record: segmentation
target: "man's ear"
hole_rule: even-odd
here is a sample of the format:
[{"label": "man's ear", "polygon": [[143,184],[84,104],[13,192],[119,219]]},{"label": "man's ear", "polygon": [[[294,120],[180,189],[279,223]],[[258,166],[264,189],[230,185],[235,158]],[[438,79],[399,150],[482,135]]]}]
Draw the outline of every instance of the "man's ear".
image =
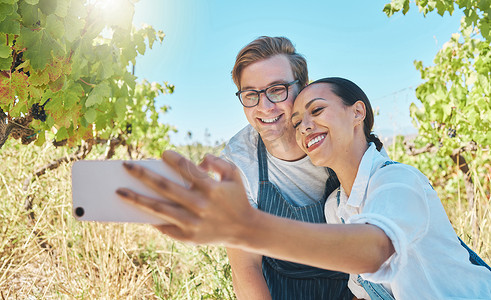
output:
[{"label": "man's ear", "polygon": [[353,111],[355,115],[355,120],[357,124],[361,124],[363,123],[366,116],[366,107],[364,103],[360,100],[359,100],[352,105]]}]

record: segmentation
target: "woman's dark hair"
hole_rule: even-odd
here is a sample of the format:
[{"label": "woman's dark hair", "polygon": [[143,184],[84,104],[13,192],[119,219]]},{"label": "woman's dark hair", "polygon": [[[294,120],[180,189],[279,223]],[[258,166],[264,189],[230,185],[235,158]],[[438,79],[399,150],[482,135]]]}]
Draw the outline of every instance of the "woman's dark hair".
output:
[{"label": "woman's dark hair", "polygon": [[351,106],[358,101],[362,101],[365,105],[366,109],[366,114],[364,122],[364,132],[367,142],[374,142],[378,151],[380,151],[383,145],[383,144],[376,135],[372,133],[372,130],[374,122],[374,116],[372,108],[370,102],[368,98],[361,88],[351,81],[343,78],[337,77],[330,77],[317,80],[309,84],[308,86],[319,83],[326,83],[330,85],[332,92],[342,99],[343,103],[347,106]]}]

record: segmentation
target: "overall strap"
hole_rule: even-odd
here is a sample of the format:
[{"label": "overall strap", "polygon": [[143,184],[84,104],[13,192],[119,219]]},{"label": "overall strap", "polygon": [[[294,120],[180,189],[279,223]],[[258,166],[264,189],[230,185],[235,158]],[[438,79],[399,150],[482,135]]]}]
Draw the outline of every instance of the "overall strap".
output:
[{"label": "overall strap", "polygon": [[337,176],[333,170],[327,167],[326,166],[327,173],[328,171],[329,176],[327,180],[324,192],[322,199],[327,200],[328,196],[334,191],[340,187],[340,183],[337,177]]},{"label": "overall strap", "polygon": [[264,144],[260,135],[259,134],[258,140],[258,144],[257,151],[259,167],[259,182],[265,182],[269,180],[268,177],[267,153],[267,152]]}]

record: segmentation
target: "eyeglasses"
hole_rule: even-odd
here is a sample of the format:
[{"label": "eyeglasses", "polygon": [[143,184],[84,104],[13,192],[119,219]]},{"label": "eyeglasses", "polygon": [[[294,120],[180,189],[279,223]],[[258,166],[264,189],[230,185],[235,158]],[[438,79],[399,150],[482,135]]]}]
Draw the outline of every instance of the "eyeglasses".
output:
[{"label": "eyeglasses", "polygon": [[258,105],[261,93],[264,93],[269,101],[273,103],[276,103],[284,101],[288,98],[288,90],[291,85],[296,84],[299,80],[295,80],[289,83],[275,84],[268,87],[262,90],[245,90],[236,92],[236,95],[239,99],[241,103],[244,107],[253,107]]}]

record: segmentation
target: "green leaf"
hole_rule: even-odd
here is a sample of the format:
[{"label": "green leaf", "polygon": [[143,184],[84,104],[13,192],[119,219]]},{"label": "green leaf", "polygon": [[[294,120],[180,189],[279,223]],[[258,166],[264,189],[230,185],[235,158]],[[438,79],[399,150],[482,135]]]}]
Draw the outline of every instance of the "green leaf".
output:
[{"label": "green leaf", "polygon": [[55,12],[56,15],[62,18],[64,18],[67,16],[69,7],[70,5],[70,0],[57,0],[57,6]]},{"label": "green leaf", "polygon": [[60,19],[57,16],[53,15],[49,15],[46,20],[46,29],[49,34],[54,38],[57,39],[61,38],[64,34],[64,26]]},{"label": "green leaf", "polygon": [[109,85],[105,82],[104,82],[100,84],[94,87],[94,88],[90,93],[86,101],[85,106],[88,107],[92,106],[96,104],[101,104],[104,100],[104,98],[106,98],[110,96],[111,91]]},{"label": "green leaf", "polygon": [[18,44],[27,49],[24,53],[24,58],[30,59],[31,66],[35,69],[44,69],[46,65],[51,59],[51,53],[50,49],[49,44],[45,36],[45,30],[34,31],[27,28],[22,28],[20,37],[18,39]]},{"label": "green leaf", "polygon": [[64,22],[65,32],[65,37],[69,42],[73,42],[75,39],[80,38],[80,35],[81,31],[85,25],[85,19],[80,19],[76,16],[72,15],[68,15],[70,16],[64,19],[65,23]]},{"label": "green leaf", "polygon": [[32,27],[37,27],[39,26],[35,24],[39,21],[38,8],[39,7],[32,5],[28,4],[27,1],[20,2],[19,9],[20,14],[22,17],[22,24],[27,27],[31,28]]},{"label": "green leaf", "polygon": [[43,130],[41,130],[38,135],[36,142],[35,140],[35,144],[36,146],[40,146],[44,145],[45,141],[46,141],[45,136],[45,131]]},{"label": "green leaf", "polygon": [[12,64],[12,58],[0,58],[0,71],[7,70],[9,70]]},{"label": "green leaf", "polygon": [[123,98],[118,98],[114,104],[116,114],[118,118],[118,119],[122,120],[125,116],[126,112],[126,100]]},{"label": "green leaf", "polygon": [[[0,58],[8,58],[12,55],[11,54],[12,51],[8,45],[6,45],[2,42],[0,42]],[[1,38],[0,40],[1,41]]]},{"label": "green leaf", "polygon": [[6,19],[6,18],[17,10],[17,6],[16,4],[0,3],[0,21],[2,21]]},{"label": "green leaf", "polygon": [[40,9],[45,15],[49,15],[54,13],[56,11],[57,5],[57,0],[39,0],[39,5],[38,5]]},{"label": "green leaf", "polygon": [[85,120],[89,123],[93,123],[96,120],[97,114],[96,110],[90,108],[85,112],[84,116]]},{"label": "green leaf", "polygon": [[2,21],[0,23],[0,32],[4,33],[13,34],[17,35],[20,34],[20,21],[19,23],[20,16],[15,11],[14,13],[8,16]]},{"label": "green leaf", "polygon": [[68,132],[66,127],[63,127],[59,128],[56,134],[56,138],[55,136],[56,141],[60,141],[69,138]]}]

